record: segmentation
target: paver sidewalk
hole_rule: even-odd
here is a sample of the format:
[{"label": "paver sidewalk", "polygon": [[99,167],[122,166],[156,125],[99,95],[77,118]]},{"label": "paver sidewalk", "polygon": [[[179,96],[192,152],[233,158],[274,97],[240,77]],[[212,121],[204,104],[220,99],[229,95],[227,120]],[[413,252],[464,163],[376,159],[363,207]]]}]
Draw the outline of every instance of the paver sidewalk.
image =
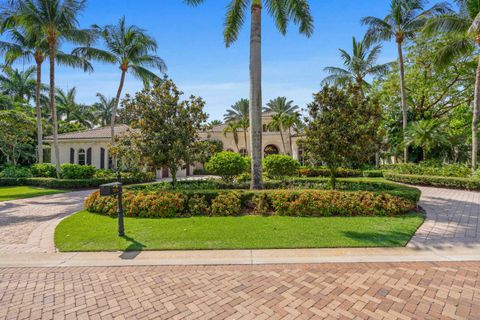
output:
[{"label": "paver sidewalk", "polygon": [[0,233],[1,237],[0,246],[0,254],[11,253],[50,252],[55,252],[53,239],[55,227],[62,218],[70,214],[82,209],[85,197],[93,191],[87,190],[53,195],[49,195],[31,198],[0,202]]}]

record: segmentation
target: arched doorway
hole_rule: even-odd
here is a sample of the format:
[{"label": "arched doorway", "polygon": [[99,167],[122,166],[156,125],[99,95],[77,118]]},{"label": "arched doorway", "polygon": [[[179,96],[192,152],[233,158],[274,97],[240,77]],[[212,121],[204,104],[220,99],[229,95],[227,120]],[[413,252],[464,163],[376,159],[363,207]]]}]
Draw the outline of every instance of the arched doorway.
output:
[{"label": "arched doorway", "polygon": [[279,148],[272,144],[268,144],[264,149],[264,157],[275,154],[279,154]]}]

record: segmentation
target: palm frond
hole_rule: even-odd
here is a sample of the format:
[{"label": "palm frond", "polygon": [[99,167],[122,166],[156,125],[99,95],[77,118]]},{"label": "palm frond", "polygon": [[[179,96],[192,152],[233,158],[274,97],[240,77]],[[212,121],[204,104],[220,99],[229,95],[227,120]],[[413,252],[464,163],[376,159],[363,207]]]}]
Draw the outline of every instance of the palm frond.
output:
[{"label": "palm frond", "polygon": [[224,40],[227,47],[237,40],[239,32],[244,23],[246,12],[248,6],[249,0],[231,0],[227,7],[226,19],[225,20]]}]

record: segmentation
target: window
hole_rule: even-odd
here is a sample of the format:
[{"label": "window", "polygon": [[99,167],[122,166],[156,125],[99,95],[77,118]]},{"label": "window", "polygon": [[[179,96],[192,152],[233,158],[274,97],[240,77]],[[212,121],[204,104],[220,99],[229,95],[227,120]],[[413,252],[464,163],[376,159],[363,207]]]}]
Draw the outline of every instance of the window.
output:
[{"label": "window", "polygon": [[246,157],[248,154],[247,150],[244,148],[243,148],[239,150],[239,153],[244,157]]},{"label": "window", "polygon": [[85,165],[86,163],[86,154],[84,149],[80,149],[78,152],[78,164],[81,165]]},{"label": "window", "polygon": [[75,150],[72,148],[70,148],[70,164],[74,164],[75,162]]},{"label": "window", "polygon": [[109,156],[108,159],[108,169],[113,169],[113,157]]},{"label": "window", "polygon": [[105,169],[105,150],[106,149],[102,148],[100,150],[100,167],[101,169]]}]

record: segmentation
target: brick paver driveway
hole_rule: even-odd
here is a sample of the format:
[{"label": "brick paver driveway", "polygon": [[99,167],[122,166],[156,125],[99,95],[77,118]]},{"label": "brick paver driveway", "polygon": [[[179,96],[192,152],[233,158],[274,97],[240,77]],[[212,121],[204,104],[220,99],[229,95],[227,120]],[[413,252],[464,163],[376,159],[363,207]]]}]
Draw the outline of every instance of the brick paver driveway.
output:
[{"label": "brick paver driveway", "polygon": [[0,318],[29,319],[75,319],[79,318],[104,319],[118,318],[127,319],[305,319],[480,319],[480,262],[441,262],[443,263],[348,264],[300,265],[152,267],[18,268],[0,269]]},{"label": "brick paver driveway", "polygon": [[480,210],[480,192],[475,192],[459,190],[427,187],[418,187],[422,192],[420,204],[427,214],[427,218],[425,222],[419,229],[410,242],[408,246],[413,247],[426,247],[430,246],[441,247],[480,245],[480,230],[479,226]]},{"label": "brick paver driveway", "polygon": [[54,252],[55,250],[53,239],[54,230],[56,225],[62,217],[82,209],[84,198],[92,191],[76,191],[62,194],[50,195],[4,202],[0,202],[0,233],[1,237],[0,246],[0,253],[45,252]]}]

